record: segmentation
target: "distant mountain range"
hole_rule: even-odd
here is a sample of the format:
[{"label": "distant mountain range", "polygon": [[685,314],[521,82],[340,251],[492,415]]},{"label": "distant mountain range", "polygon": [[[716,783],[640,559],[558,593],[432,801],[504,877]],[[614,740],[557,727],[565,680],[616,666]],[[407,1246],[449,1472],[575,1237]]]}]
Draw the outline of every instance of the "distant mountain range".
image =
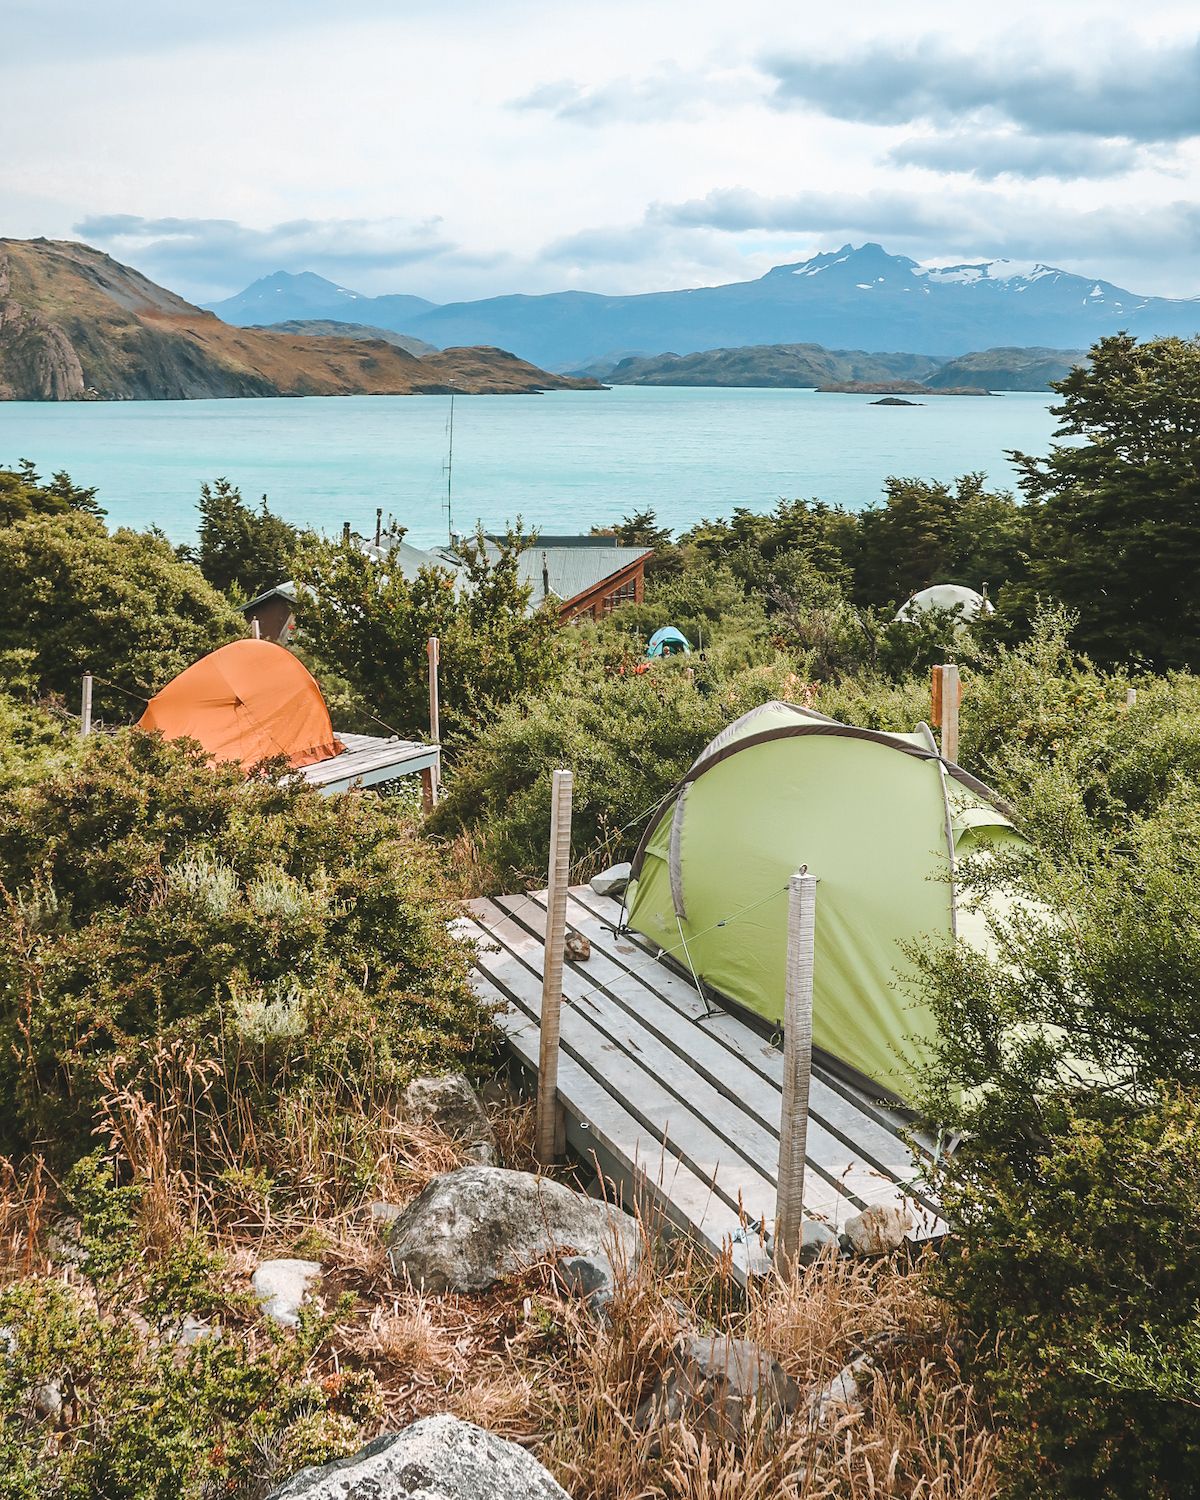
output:
[{"label": "distant mountain range", "polygon": [[627,357],[613,365],[601,360],[585,372],[610,384],[628,385],[804,388],[857,385],[894,392],[981,390],[1043,390],[1086,359],[1086,351],[1037,348],[996,348],[951,359],[901,353],[869,353],[857,350],[827,350],[813,343],[719,349],[681,356],[673,353],[650,358]]},{"label": "distant mountain range", "polygon": [[88,245],[60,241],[0,239],[0,400],[161,399],[293,395],[464,393],[524,394],[549,389],[597,389],[596,382],[553,375],[497,348],[452,348],[420,356],[381,338],[363,338],[360,332],[316,336],[233,327]]},{"label": "distant mountain range", "polygon": [[512,295],[436,306],[416,297],[368,297],[309,273],[274,273],[211,309],[230,322],[260,324],[299,318],[349,320],[410,334],[438,346],[484,343],[507,348],[548,369],[573,370],[631,355],[686,354],[754,345],[815,344],[838,349],[905,349],[944,359],[995,347],[1087,348],[1099,336],[1124,329],[1143,337],[1200,332],[1200,298],[1176,299],[1138,295],[1099,278],[1083,277],[1042,263],[1001,260],[934,268],[868,243],[776,267],[757,280],[686,290],[616,296],[571,291],[534,296]]},{"label": "distant mountain range", "polygon": [[265,325],[247,325],[261,332],[292,334],[307,336],[326,336],[383,341],[417,356],[438,353],[437,346],[413,336],[374,326],[328,319],[292,319]]}]

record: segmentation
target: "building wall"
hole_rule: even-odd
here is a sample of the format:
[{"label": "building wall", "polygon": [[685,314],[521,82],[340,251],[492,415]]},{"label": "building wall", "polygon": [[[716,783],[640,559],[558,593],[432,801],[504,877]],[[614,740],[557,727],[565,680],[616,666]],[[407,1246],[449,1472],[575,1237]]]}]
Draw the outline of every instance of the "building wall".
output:
[{"label": "building wall", "polygon": [[640,603],[644,601],[644,578],[645,558],[641,558],[618,573],[603,581],[593,589],[563,603],[560,607],[560,623],[587,617],[601,620],[621,603]]},{"label": "building wall", "polygon": [[277,595],[243,612],[248,623],[258,620],[261,638],[287,644],[294,624],[294,606],[285,598]]}]

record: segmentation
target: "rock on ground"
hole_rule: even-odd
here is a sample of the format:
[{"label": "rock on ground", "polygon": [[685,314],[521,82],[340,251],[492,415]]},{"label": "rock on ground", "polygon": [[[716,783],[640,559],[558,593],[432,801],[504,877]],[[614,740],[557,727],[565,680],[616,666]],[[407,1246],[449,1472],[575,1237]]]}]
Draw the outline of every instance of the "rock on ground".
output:
[{"label": "rock on ground", "polygon": [[521,1447],[447,1414],[422,1419],[399,1433],[382,1436],[356,1454],[320,1467],[305,1469],[272,1494],[269,1500],[571,1500],[567,1493],[539,1463]]},{"label": "rock on ground", "polygon": [[822,1256],[836,1256],[840,1250],[840,1240],[838,1234],[822,1222],[806,1218],[802,1223],[800,1254],[800,1262],[808,1265]]},{"label": "rock on ground", "polygon": [[436,1177],[396,1220],[390,1232],[388,1255],[393,1272],[432,1292],[482,1292],[508,1276],[568,1249],[588,1257],[603,1253],[618,1265],[635,1265],[642,1247],[637,1223],[616,1208],[592,1200],[556,1182],[529,1173],[475,1165]]},{"label": "rock on ground", "polygon": [[488,1166],[496,1160],[496,1143],[493,1130],[478,1095],[461,1073],[420,1077],[409,1083],[403,1097],[404,1111],[408,1118],[421,1125],[433,1125],[452,1139],[465,1145],[471,1158]]},{"label": "rock on ground", "polygon": [[799,1388],[769,1352],[751,1342],[728,1336],[686,1336],[674,1349],[671,1362],[651,1395],[639,1409],[635,1423],[643,1430],[666,1420],[685,1420],[721,1441],[743,1442],[752,1426],[759,1421],[775,1425],[799,1406]]},{"label": "rock on ground", "polygon": [[592,890],[600,896],[618,897],[624,893],[631,877],[631,863],[625,862],[613,866],[593,876],[589,883]]},{"label": "rock on ground", "polygon": [[265,1315],[286,1326],[298,1325],[300,1308],[312,1282],[321,1276],[321,1265],[317,1262],[299,1259],[276,1259],[261,1263],[252,1276],[252,1289]]},{"label": "rock on ground", "polygon": [[872,1369],[871,1361],[864,1354],[845,1367],[828,1384],[813,1395],[809,1403],[809,1421],[812,1429],[829,1427],[838,1417],[847,1414],[860,1414],[864,1409],[862,1384]]},{"label": "rock on ground", "polygon": [[844,1232],[853,1250],[861,1255],[875,1257],[884,1255],[899,1249],[904,1243],[908,1232],[913,1226],[913,1219],[907,1210],[891,1205],[871,1205],[861,1213],[846,1219]]}]

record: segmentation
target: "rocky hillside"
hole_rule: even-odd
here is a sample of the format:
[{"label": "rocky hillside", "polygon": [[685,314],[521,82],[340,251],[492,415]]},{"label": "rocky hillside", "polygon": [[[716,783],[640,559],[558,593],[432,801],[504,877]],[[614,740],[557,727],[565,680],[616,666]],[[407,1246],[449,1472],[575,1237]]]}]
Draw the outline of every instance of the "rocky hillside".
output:
[{"label": "rocky hillside", "polygon": [[673,353],[652,357],[627,357],[608,369],[596,365],[592,371],[611,384],[679,386],[818,388],[896,393],[980,393],[990,390],[1045,390],[1086,358],[1086,351],[1040,348],[995,348],[951,359],[902,353],[868,353],[858,350],[830,350],[816,344],[777,344],[713,350],[681,356]]},{"label": "rocky hillside", "polygon": [[1086,350],[1062,350],[1035,347],[1031,348],[996,348],[966,355],[944,363],[925,381],[932,390],[961,385],[981,386],[994,390],[1045,391],[1051,382],[1063,379],[1075,365],[1083,363],[1087,358]]},{"label": "rocky hillside", "polygon": [[908,354],[870,354],[863,351],[829,350],[817,344],[779,344],[720,349],[681,356],[673,353],[652,357],[632,357],[621,360],[605,377],[608,383],[646,385],[802,388],[852,381],[882,382],[922,380],[937,370],[939,362],[935,358]]},{"label": "rocky hillside", "polygon": [[552,375],[496,348],[449,349],[420,358],[393,343],[350,336],[308,336],[232,327],[87,245],[57,241],[0,239],[0,399],[48,401],[90,399],[170,399],[294,395],[469,393],[519,394],[554,389],[598,389],[597,382]]}]

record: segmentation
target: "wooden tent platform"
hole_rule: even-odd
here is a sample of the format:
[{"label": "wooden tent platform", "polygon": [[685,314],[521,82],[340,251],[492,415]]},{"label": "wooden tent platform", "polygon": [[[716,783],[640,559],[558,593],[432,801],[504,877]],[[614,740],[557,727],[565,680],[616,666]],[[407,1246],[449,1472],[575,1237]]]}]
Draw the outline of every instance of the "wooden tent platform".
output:
[{"label": "wooden tent platform", "polygon": [[[590,940],[591,956],[564,966],[559,1087],[568,1143],[645,1212],[664,1218],[717,1254],[730,1253],[739,1275],[767,1268],[758,1225],[774,1223],[783,1065],[782,1051],[729,1012],[712,1010],[690,981],[669,968],[640,934],[614,931],[621,914],[620,904],[580,886],[569,890],[566,927]],[[807,1142],[804,1212],[836,1229],[868,1204],[903,1204],[914,1218],[913,1239],[940,1233],[936,1199],[923,1173],[931,1166],[933,1142],[903,1139],[904,1123],[892,1110],[860,1093],[814,1058]],[[536,1075],[546,916],[545,891],[469,902],[470,917],[457,923],[458,933],[478,943],[474,981],[481,998],[500,1007],[499,1020],[517,1062]]]}]

